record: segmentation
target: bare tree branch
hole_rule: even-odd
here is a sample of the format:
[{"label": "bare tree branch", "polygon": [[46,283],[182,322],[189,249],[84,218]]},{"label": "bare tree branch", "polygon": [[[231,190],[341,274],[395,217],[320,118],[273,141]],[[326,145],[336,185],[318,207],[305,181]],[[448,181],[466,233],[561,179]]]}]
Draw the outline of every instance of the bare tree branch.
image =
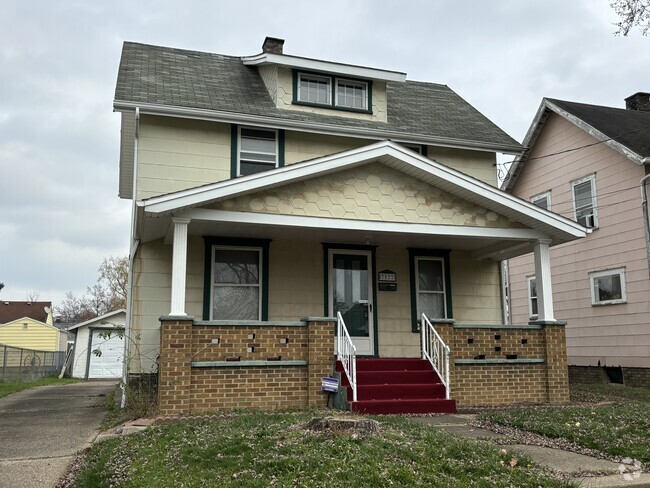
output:
[{"label": "bare tree branch", "polygon": [[647,35],[650,30],[650,0],[611,0],[610,5],[621,20],[614,24],[619,28],[614,34],[619,35],[627,36],[633,27],[639,27],[643,35]]}]

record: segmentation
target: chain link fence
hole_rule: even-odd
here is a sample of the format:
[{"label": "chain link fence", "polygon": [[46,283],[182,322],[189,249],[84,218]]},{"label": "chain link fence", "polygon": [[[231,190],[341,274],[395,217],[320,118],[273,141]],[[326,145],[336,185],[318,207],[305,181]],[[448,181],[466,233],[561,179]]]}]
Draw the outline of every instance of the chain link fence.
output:
[{"label": "chain link fence", "polygon": [[64,362],[66,353],[63,351],[40,351],[29,349],[14,347],[0,344],[0,382],[11,382],[30,381],[45,377],[59,374]]}]

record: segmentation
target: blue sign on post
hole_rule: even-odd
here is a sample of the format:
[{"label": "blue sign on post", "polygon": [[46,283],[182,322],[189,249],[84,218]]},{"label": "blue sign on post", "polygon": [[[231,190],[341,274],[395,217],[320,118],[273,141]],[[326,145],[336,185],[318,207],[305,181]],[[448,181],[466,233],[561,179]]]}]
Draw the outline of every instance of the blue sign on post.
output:
[{"label": "blue sign on post", "polygon": [[339,382],[339,380],[335,378],[331,378],[325,377],[327,378],[322,378],[322,390],[324,391],[336,393],[338,392]]}]

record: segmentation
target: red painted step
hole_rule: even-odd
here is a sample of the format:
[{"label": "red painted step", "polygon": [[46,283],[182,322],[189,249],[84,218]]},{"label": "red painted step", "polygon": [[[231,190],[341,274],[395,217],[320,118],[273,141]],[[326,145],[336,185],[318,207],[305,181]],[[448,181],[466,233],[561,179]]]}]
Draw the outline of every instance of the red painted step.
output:
[{"label": "red painted step", "polygon": [[456,404],[455,400],[438,399],[412,399],[408,400],[377,400],[359,401],[352,403],[352,411],[364,414],[413,414],[436,413],[456,413]]},{"label": "red painted step", "polygon": [[347,388],[347,395],[352,411],[360,413],[377,414],[424,413],[456,413],[456,401],[445,399],[446,391],[439,378],[428,361],[415,358],[358,358],[357,363],[357,402],[352,402],[352,393],[347,377],[343,371],[341,363],[337,362],[337,371],[341,372],[341,385]]}]

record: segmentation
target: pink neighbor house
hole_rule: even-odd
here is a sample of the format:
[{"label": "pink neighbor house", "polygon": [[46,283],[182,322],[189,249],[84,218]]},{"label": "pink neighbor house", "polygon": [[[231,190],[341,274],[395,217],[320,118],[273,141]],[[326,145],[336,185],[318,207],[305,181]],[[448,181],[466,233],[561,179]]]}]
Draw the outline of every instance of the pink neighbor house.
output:
[{"label": "pink neighbor house", "polygon": [[[591,231],[587,238],[551,248],[551,266],[555,319],[567,321],[566,334],[571,381],[613,381],[635,386],[650,385],[650,281],[649,268],[650,248],[646,202],[642,202],[650,165],[650,93],[636,93],[626,99],[626,109],[584,104],[544,98],[523,143],[528,149],[513,165],[510,177],[503,186],[505,190],[541,207],[577,221]],[[510,310],[512,323],[526,322],[537,317],[539,288],[532,253],[509,260]]]}]

